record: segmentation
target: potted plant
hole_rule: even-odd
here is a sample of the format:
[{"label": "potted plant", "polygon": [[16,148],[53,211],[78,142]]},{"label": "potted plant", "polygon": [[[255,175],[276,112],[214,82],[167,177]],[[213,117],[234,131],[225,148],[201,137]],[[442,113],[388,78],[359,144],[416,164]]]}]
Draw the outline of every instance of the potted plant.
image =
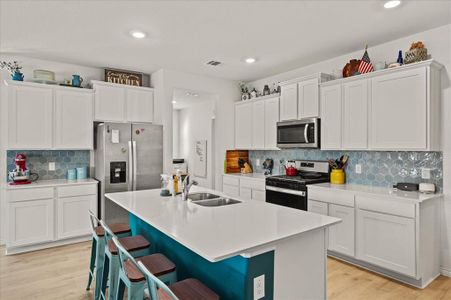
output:
[{"label": "potted plant", "polygon": [[8,71],[11,75],[12,80],[21,81],[23,81],[24,77],[23,73],[21,73],[22,66],[19,66],[18,62],[16,61],[10,62],[0,61],[0,65],[1,69],[7,69]]}]

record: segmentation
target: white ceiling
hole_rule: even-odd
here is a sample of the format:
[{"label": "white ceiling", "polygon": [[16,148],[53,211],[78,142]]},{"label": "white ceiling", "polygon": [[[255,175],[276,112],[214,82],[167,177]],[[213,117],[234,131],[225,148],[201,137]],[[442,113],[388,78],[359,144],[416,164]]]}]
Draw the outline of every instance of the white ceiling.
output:
[{"label": "white ceiling", "polygon": [[[161,68],[165,68],[237,80],[251,80],[274,74],[361,49],[367,44],[374,45],[404,36],[450,23],[451,1],[403,1],[402,6],[393,10],[383,9],[381,0],[328,1],[111,1],[0,1],[0,52],[21,54],[41,58],[81,64],[91,66],[120,68],[150,73]],[[147,39],[133,40],[128,33],[134,29],[144,30],[148,35]],[[219,67],[209,67],[204,64],[212,59],[225,63]],[[258,62],[247,66],[242,60],[249,56],[257,57]]]}]

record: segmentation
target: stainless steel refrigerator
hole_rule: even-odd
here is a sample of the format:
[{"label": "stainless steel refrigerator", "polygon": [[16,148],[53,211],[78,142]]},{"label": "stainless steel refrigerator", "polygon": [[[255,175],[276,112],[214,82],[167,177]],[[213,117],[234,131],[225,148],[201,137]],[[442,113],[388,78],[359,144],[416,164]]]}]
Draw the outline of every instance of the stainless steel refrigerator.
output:
[{"label": "stainless steel refrigerator", "polygon": [[103,196],[107,193],[149,189],[160,188],[160,177],[163,167],[163,127],[159,125],[136,123],[101,123],[96,125],[95,130],[95,178],[100,181],[100,188],[98,206],[99,216],[108,223],[123,222],[128,222],[128,213],[123,209],[108,199]]}]

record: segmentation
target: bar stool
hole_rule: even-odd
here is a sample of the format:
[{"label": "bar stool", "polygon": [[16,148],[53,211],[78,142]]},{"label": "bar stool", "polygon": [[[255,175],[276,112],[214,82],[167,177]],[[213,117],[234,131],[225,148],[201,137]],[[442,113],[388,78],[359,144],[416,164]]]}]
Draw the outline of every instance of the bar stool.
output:
[{"label": "bar stool", "polygon": [[[104,242],[105,246],[102,276],[100,287],[100,299],[105,300],[107,299],[105,295],[106,294],[107,282],[109,282],[108,293],[108,300],[116,299],[116,292],[117,290],[116,285],[118,281],[119,265],[118,249],[112,240],[115,235],[107,225],[100,219],[100,223],[104,231]],[[141,235],[123,237],[118,239],[122,246],[135,257],[144,256],[150,254],[150,243]]]},{"label": "bar stool", "polygon": [[[159,278],[152,273],[150,269],[143,260],[135,260],[120,244],[118,247],[122,253],[127,258],[127,262],[132,265],[143,274],[146,280],[150,296],[152,300],[195,300],[219,300],[219,296],[213,291],[197,279],[191,278],[167,285]],[[130,294],[128,299],[137,299],[141,300],[143,298],[130,298]],[[122,299],[123,298],[119,298],[115,300]]]},{"label": "bar stool", "polygon": [[[97,279],[96,280],[95,291],[95,299],[98,299],[99,295],[101,278],[103,267],[104,254],[105,246],[103,236],[104,238],[104,232],[103,228],[99,225],[100,221],[90,209],[89,214],[92,233],[92,241],[91,252],[88,281],[87,285],[86,290],[90,290],[91,283],[93,278]],[[125,237],[131,235],[131,230],[128,224],[122,223],[118,223],[114,224],[109,225],[113,233],[119,237]]]},{"label": "bar stool", "polygon": [[[122,300],[124,296],[125,288],[127,286],[128,299],[144,299],[144,291],[146,287],[146,280],[144,276],[130,259],[134,259],[124,248],[116,237],[113,237],[113,241],[118,249],[119,253],[119,262],[120,266],[119,275],[119,280],[117,284],[116,300]],[[175,264],[162,254],[158,253],[136,258],[136,261],[139,261],[157,277],[162,281],[171,284],[175,283],[177,281],[176,268]]]}]

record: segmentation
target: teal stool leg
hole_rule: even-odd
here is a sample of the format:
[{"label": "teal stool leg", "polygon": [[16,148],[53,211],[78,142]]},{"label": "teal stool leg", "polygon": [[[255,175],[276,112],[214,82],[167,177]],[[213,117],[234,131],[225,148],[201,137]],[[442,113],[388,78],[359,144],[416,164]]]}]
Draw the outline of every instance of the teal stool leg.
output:
[{"label": "teal stool leg", "polygon": [[128,291],[128,300],[140,300],[144,299],[144,296],[145,282],[140,282],[142,283],[136,283],[138,284],[131,283],[129,288]]},{"label": "teal stool leg", "polygon": [[96,283],[95,292],[95,300],[98,300],[100,296],[100,292],[102,284],[102,278],[104,266],[105,256],[105,243],[103,238],[101,238],[96,240],[96,251],[97,253],[95,266],[96,264],[96,272],[95,279]]},{"label": "teal stool leg", "polygon": [[115,294],[116,290],[116,286],[118,282],[119,263],[119,259],[118,255],[111,255],[110,260],[109,269],[110,267],[109,274],[109,280],[108,295],[108,299],[111,300],[115,300],[116,296]]},{"label": "teal stool leg", "polygon": [[119,276],[117,287],[116,300],[122,300],[124,296],[125,288],[126,286],[124,282],[121,278],[121,276]]},{"label": "teal stool leg", "polygon": [[106,254],[104,257],[103,272],[102,270],[101,282],[100,286],[99,299],[103,299],[104,300],[106,299],[105,294],[106,294],[106,290],[109,274],[110,259],[109,258]]},{"label": "teal stool leg", "polygon": [[86,290],[90,290],[90,287],[92,282],[96,260],[97,246],[97,242],[95,238],[93,237],[92,241],[91,252],[90,262],[89,271],[88,283],[87,284]]}]

